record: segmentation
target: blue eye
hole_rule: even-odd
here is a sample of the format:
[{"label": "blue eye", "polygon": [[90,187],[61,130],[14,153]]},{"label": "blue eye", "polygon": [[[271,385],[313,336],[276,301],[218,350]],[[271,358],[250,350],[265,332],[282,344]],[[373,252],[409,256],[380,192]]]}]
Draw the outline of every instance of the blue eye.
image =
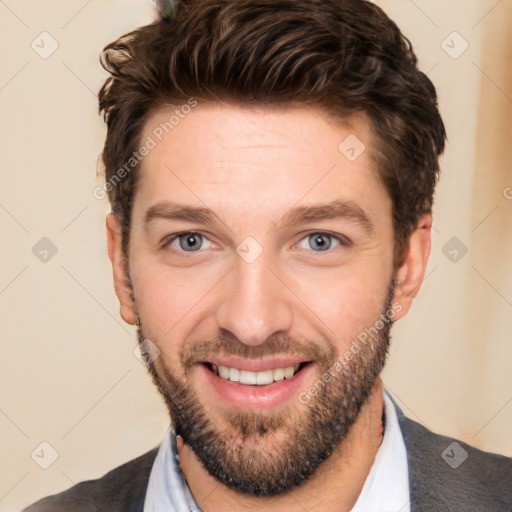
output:
[{"label": "blue eye", "polygon": [[[201,252],[201,250],[211,248],[214,244],[204,235],[198,232],[190,231],[171,235],[162,241],[161,248],[164,249],[170,246],[177,252],[191,254]],[[312,232],[305,236],[299,243],[300,248],[308,250],[312,250],[317,253],[328,252],[333,248],[333,243],[337,243],[340,246],[346,246],[350,245],[350,241],[344,237],[335,235],[330,233],[317,231],[318,232]],[[306,242],[307,246],[302,245]]]},{"label": "blue eye", "polygon": [[[198,252],[198,250],[202,248],[202,241],[208,240],[205,236],[199,233],[195,232],[187,232],[174,235],[164,241],[163,246],[164,248],[169,245],[173,245],[174,249],[188,253]],[[177,248],[175,242],[179,243]]]},{"label": "blue eye", "polygon": [[338,245],[347,245],[347,242],[342,238],[329,233],[319,232],[313,232],[306,236],[301,242],[306,241],[310,247],[301,247],[306,249],[311,248],[316,252],[324,252],[329,251],[332,247],[332,242],[334,241],[338,243]]}]

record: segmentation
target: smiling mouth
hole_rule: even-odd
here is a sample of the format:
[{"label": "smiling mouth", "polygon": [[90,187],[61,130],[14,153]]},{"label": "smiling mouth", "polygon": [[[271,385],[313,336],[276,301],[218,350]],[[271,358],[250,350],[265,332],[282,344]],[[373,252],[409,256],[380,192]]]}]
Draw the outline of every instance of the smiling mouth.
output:
[{"label": "smiling mouth", "polygon": [[292,379],[307,366],[313,362],[304,362],[296,364],[292,366],[264,370],[255,372],[246,370],[242,370],[235,368],[213,364],[209,362],[203,362],[207,369],[220,378],[231,382],[256,387],[270,385],[284,380],[288,380]]}]

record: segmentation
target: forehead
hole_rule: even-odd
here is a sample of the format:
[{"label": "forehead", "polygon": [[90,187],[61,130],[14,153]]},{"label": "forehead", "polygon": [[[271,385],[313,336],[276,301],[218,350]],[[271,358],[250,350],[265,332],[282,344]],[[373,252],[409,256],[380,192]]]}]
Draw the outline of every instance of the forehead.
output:
[{"label": "forehead", "polygon": [[337,124],[321,110],[307,106],[281,107],[257,107],[215,103],[201,103],[192,108],[183,108],[179,105],[162,107],[151,115],[144,127],[140,140],[144,143],[150,140],[152,148],[142,161],[135,203],[149,206],[159,201],[180,199],[198,205],[208,199],[211,207],[238,209],[240,216],[252,205],[256,208],[266,207],[259,215],[270,214],[271,207],[280,208],[311,201],[341,198],[349,200],[360,198],[371,208],[380,203],[383,208],[389,207],[389,200],[380,181],[374,172],[369,152],[372,142],[371,131],[367,119],[362,115],[358,115]]},{"label": "forehead", "polygon": [[[362,112],[345,119],[336,119],[317,107],[305,106],[247,106],[235,104],[215,103],[201,103],[192,108],[188,105],[162,106],[149,117],[143,129],[142,138],[149,136],[153,138],[158,146],[171,146],[176,150],[179,145],[179,156],[187,157],[187,161],[194,162],[204,159],[215,160],[217,156],[243,154],[248,163],[251,155],[259,156],[264,153],[275,156],[284,155],[288,161],[316,166],[327,160],[336,160],[340,150],[339,145],[349,134],[356,143],[364,142],[368,147],[372,136],[366,116]],[[366,161],[368,155],[362,154],[362,160]]]}]

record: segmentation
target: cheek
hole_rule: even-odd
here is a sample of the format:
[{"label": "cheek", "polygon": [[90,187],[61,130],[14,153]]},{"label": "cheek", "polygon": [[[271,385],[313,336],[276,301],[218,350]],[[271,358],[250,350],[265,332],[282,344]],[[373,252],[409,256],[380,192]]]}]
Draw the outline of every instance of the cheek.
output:
[{"label": "cheek", "polygon": [[181,295],[176,293],[175,285],[161,279],[154,279],[148,275],[144,279],[139,280],[135,289],[135,296],[141,320],[143,336],[157,346],[160,352],[158,358],[153,362],[157,373],[162,377],[162,366],[178,379],[182,381],[185,377],[182,371],[180,357],[181,341],[184,335],[183,330],[184,322],[179,320],[184,318],[190,309]]},{"label": "cheek", "polygon": [[178,359],[181,340],[186,339],[195,326],[200,320],[199,316],[214,295],[210,291],[219,277],[213,270],[209,272],[200,272],[194,268],[178,270],[162,264],[145,262],[141,257],[137,265],[133,267],[134,283],[134,293],[142,324],[144,336],[156,343],[165,359],[169,358]]},{"label": "cheek", "polygon": [[176,339],[176,333],[179,329],[179,323],[193,306],[193,300],[197,301],[198,290],[194,293],[191,288],[184,286],[182,280],[155,266],[145,268],[141,265],[144,270],[138,274],[138,278],[134,282],[134,295],[144,331],[144,335],[157,343],[162,351],[162,344],[171,339]]},{"label": "cheek", "polygon": [[308,308],[301,307],[303,312],[314,324],[319,325],[339,351],[345,350],[357,336],[368,327],[374,325],[379,318],[385,305],[389,289],[388,272],[382,270],[378,264],[373,270],[368,265],[354,266],[323,273],[316,272],[314,276],[308,277],[304,275],[294,280],[293,289]]}]

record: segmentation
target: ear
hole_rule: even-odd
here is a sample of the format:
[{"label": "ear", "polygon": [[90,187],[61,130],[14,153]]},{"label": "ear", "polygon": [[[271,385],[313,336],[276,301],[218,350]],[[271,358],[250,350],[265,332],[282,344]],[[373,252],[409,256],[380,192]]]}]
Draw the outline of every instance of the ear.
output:
[{"label": "ear", "polygon": [[120,303],[120,312],[122,317],[128,324],[135,325],[137,322],[137,317],[132,298],[132,292],[128,280],[129,276],[127,268],[127,262],[122,249],[122,230],[118,219],[115,214],[111,213],[106,217],[107,240],[109,258],[112,262],[115,291]]},{"label": "ear", "polygon": [[402,307],[396,312],[395,321],[406,315],[410,308],[413,300],[419,291],[424,278],[431,249],[431,238],[432,218],[431,214],[425,214],[419,220],[410,236],[407,251],[405,257],[404,262],[396,273],[397,284],[394,291],[393,303],[399,303]]}]

